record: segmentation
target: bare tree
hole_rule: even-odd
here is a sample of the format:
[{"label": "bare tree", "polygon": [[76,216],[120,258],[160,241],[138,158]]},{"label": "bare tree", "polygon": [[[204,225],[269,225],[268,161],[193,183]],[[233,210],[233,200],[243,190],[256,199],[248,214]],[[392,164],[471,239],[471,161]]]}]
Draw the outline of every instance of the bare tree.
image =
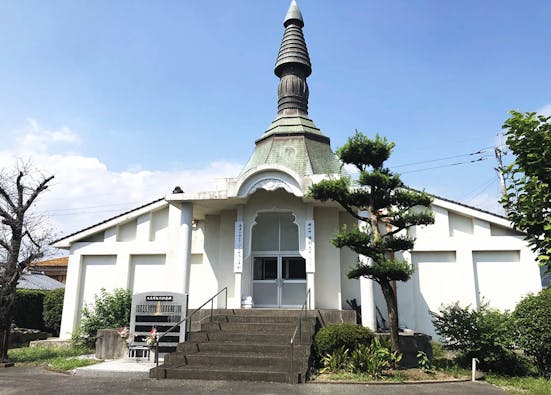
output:
[{"label": "bare tree", "polygon": [[45,176],[32,169],[29,164],[20,163],[13,169],[0,169],[0,354],[1,362],[8,362],[7,351],[12,318],[12,308],[15,298],[16,286],[24,269],[44,255],[44,248],[47,247],[50,234],[45,226],[43,227],[39,217],[32,213],[33,205],[40,194],[48,188],[48,184],[55,176]]}]

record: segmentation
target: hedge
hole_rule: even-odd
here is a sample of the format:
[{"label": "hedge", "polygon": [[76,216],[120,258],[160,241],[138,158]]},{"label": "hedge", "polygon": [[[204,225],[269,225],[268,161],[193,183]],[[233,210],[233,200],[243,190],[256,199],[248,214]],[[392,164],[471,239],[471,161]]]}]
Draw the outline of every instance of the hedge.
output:
[{"label": "hedge", "polygon": [[17,289],[14,304],[12,308],[13,316],[13,322],[17,327],[49,331],[55,334],[59,334],[59,329],[63,304],[64,289],[53,290],[51,291],[45,290]]}]

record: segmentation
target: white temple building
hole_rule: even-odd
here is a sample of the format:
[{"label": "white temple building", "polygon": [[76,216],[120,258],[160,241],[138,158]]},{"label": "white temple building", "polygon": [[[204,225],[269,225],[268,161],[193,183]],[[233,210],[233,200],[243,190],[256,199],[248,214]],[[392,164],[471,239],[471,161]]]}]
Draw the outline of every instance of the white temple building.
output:
[{"label": "white temple building", "polygon": [[[355,220],[336,203],[315,201],[307,196],[309,186],[327,176],[338,177],[343,175],[340,164],[330,147],[330,139],[322,133],[308,116],[308,86],[306,80],[312,70],[302,30],[304,23],[298,5],[293,1],[284,22],[285,30],[274,73],[279,77],[277,117],[257,141],[252,155],[240,174],[215,191],[188,193],[177,188],[165,197],[62,238],[53,245],[70,252],[61,330],[61,338],[69,338],[79,324],[82,309],[100,289],[129,288],[133,293],[156,292],[177,292],[189,295],[189,308],[197,307],[223,287],[228,287],[228,308],[240,309],[246,297],[251,297],[255,308],[299,309],[310,289],[312,309],[351,309],[346,300],[355,299],[361,306],[363,324],[374,329],[386,319],[386,306],[378,285],[369,279],[349,280],[345,275],[358,259],[349,249],[336,249],[329,241],[343,224],[354,224]],[[397,284],[400,326],[435,336],[428,310],[437,310],[443,304],[459,301],[463,305],[479,306],[483,300],[500,309],[512,309],[523,296],[541,289],[540,271],[532,251],[506,218],[436,196],[431,207],[435,215],[435,225],[409,229],[417,239],[414,250],[403,255],[417,270],[410,281]]]}]

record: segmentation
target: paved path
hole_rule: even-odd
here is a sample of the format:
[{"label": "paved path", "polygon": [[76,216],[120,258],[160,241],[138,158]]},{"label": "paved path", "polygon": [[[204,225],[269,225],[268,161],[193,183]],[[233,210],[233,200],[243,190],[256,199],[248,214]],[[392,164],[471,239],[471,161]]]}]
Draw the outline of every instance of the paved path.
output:
[{"label": "paved path", "polygon": [[294,385],[273,383],[241,382],[186,380],[162,380],[97,377],[83,377],[51,372],[39,367],[17,367],[0,369],[0,394],[23,394],[27,395],[40,394],[140,394],[144,393],[151,394],[226,394],[263,395],[274,394],[297,395],[315,394],[330,395],[346,394],[357,395],[385,394],[410,395],[422,394],[493,395],[505,395],[504,391],[485,383],[465,383],[397,385],[315,384]]}]

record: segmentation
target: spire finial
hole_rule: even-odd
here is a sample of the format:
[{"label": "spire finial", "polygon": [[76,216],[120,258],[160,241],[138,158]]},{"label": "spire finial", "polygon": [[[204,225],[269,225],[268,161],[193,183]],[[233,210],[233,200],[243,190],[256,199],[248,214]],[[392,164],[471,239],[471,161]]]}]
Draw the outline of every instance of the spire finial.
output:
[{"label": "spire finial", "polygon": [[288,24],[291,23],[291,20],[296,21],[297,25],[298,25],[302,28],[304,25],[304,21],[303,21],[301,12],[295,0],[292,0],[284,21],[284,25],[286,28]]},{"label": "spire finial", "polygon": [[306,79],[312,72],[308,51],[302,30],[304,23],[301,12],[295,0],[292,0],[284,21],[285,30],[279,52],[274,72],[280,79],[278,90],[278,114],[288,113],[292,111],[307,115],[309,90]]}]

